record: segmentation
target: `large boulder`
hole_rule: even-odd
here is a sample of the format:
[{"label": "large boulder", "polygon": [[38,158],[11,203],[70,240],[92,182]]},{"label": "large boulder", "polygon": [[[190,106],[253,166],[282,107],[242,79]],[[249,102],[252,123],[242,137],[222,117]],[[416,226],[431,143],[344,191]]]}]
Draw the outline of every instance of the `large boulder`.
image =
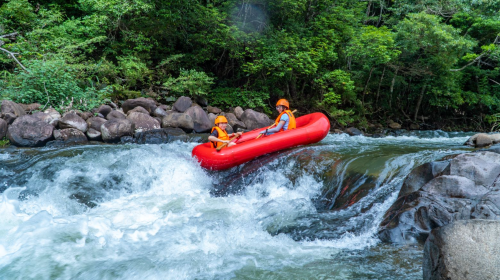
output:
[{"label": "large boulder", "polygon": [[102,136],[103,141],[108,142],[119,142],[121,137],[126,136],[132,136],[135,130],[135,126],[130,120],[124,119],[112,119],[102,124],[100,129]]},{"label": "large boulder", "polygon": [[208,118],[208,116],[206,112],[200,107],[196,106],[193,106],[191,107],[185,111],[185,114],[189,115],[192,119],[194,123],[194,131],[198,133],[209,132],[213,125]]},{"label": "large boulder", "polygon": [[500,134],[494,134],[478,133],[469,138],[464,144],[465,145],[474,146],[472,147],[480,148],[488,146],[493,144],[500,143]]},{"label": "large boulder", "polygon": [[177,99],[177,100],[173,105],[173,110],[178,111],[176,112],[184,113],[187,109],[191,107],[192,103],[192,102],[191,98],[183,96],[182,96]]},{"label": "large boulder", "polygon": [[65,144],[72,143],[84,143],[88,142],[88,140],[84,133],[80,130],[73,128],[65,128],[67,129],[55,130],[54,129],[53,133],[55,140],[63,141]]},{"label": "large boulder", "polygon": [[70,114],[65,114],[59,121],[58,125],[60,129],[73,128],[77,129],[83,132],[84,133],[87,131],[88,127],[87,122],[75,113],[68,113]]},{"label": "large boulder", "polygon": [[222,112],[221,109],[217,108],[218,107],[207,106],[207,112],[210,113],[214,114],[216,115],[221,113]]},{"label": "large boulder", "polygon": [[2,100],[2,103],[0,108],[0,112],[5,115],[5,114],[9,113],[14,115],[17,118],[26,114],[26,113],[22,106],[12,101],[8,100]]},{"label": "large boulder", "polygon": [[160,122],[159,122],[148,114],[141,113],[139,112],[135,112],[129,111],[129,113],[127,117],[127,119],[134,123],[135,127],[137,130],[146,131],[154,129],[161,129]]},{"label": "large boulder", "polygon": [[126,119],[126,115],[120,111],[116,110],[115,110],[107,114],[106,117],[107,120],[118,119]]},{"label": "large boulder", "polygon": [[7,122],[2,119],[0,119],[0,140],[4,138],[6,136],[8,128],[8,126]]},{"label": "large boulder", "polygon": [[161,129],[157,129],[135,133],[133,143],[142,144],[160,144],[167,143],[175,141],[188,141],[189,138],[183,130],[179,128],[165,128]]},{"label": "large boulder", "polygon": [[267,127],[273,123],[266,114],[260,113],[255,111],[251,109],[246,109],[248,110],[245,110],[241,117],[241,119],[246,126],[247,130],[253,130],[259,128]]},{"label": "large boulder", "polygon": [[127,116],[132,113],[135,112],[141,113],[149,115],[150,114],[146,109],[141,106],[138,106],[134,108],[135,109],[130,110],[126,113],[127,115]]},{"label": "large boulder", "polygon": [[445,279],[462,280],[491,279],[498,279],[500,274],[500,238],[500,221],[474,220],[464,220],[462,221],[456,221],[448,225],[434,229],[425,243],[424,249],[423,268],[423,280]]},{"label": "large boulder", "polygon": [[154,116],[157,117],[162,118],[167,115],[166,111],[161,107],[157,107],[153,113]]},{"label": "large boulder", "polygon": [[225,113],[225,117],[227,118],[228,122],[228,124],[232,127],[234,131],[238,131],[238,129],[244,130],[246,129],[246,125],[235,116],[235,114],[231,113]]},{"label": "large boulder", "polygon": [[244,110],[239,106],[237,106],[234,110],[234,114],[240,121],[244,112]]},{"label": "large boulder", "polygon": [[61,118],[62,117],[60,113],[56,110],[52,108],[49,108],[47,109],[43,112],[47,114],[51,117],[47,119],[44,121],[49,121],[47,122],[53,125],[53,126],[57,126],[59,121]]},{"label": "large boulder", "polygon": [[449,224],[454,221],[480,218],[489,219],[496,219],[500,214],[500,197],[498,191],[500,187],[500,155],[494,152],[486,151],[481,152],[461,154],[449,160],[449,163],[431,163],[418,167],[406,178],[397,200],[386,213],[379,229],[379,237],[384,241],[400,243],[412,242],[416,240],[422,241],[426,239],[432,229]]},{"label": "large boulder", "polygon": [[179,128],[188,133],[193,131],[194,127],[194,123],[192,119],[188,114],[182,113],[171,112],[166,115],[162,120],[162,127],[165,128]]},{"label": "large boulder", "polygon": [[139,98],[126,100],[122,105],[123,112],[126,114],[128,111],[140,106],[147,110],[149,112],[147,113],[152,113],[157,108],[156,103],[154,100],[146,98],[141,97]]},{"label": "large boulder", "polygon": [[113,109],[108,105],[101,105],[101,106],[97,108],[96,112],[102,114],[105,118]]},{"label": "large boulder", "polygon": [[5,120],[9,125],[13,123],[17,117],[14,113],[4,113],[6,114],[1,114],[3,120]]},{"label": "large boulder", "polygon": [[12,144],[16,146],[25,147],[36,147],[43,146],[49,141],[53,139],[53,134],[54,126],[51,125],[37,118],[30,115],[25,115],[16,119],[13,123],[8,129],[7,136]]},{"label": "large boulder", "polygon": [[102,136],[101,132],[96,130],[92,128],[89,128],[86,133],[88,139],[92,141],[102,141]]},{"label": "large boulder", "polygon": [[215,125],[215,120],[217,117],[216,115],[212,113],[208,113],[208,117],[211,124]]},{"label": "large boulder", "polygon": [[100,117],[94,117],[87,119],[87,122],[86,120],[89,129],[91,128],[95,130],[100,132],[101,127],[103,123],[107,122],[108,120],[105,119]]}]

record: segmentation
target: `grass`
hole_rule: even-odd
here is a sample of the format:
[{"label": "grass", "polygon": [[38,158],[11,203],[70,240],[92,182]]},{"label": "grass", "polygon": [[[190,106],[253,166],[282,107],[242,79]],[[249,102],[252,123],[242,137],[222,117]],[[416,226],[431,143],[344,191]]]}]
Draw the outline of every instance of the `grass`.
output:
[{"label": "grass", "polygon": [[4,138],[0,140],[0,148],[4,148],[10,145],[10,141],[5,137]]}]

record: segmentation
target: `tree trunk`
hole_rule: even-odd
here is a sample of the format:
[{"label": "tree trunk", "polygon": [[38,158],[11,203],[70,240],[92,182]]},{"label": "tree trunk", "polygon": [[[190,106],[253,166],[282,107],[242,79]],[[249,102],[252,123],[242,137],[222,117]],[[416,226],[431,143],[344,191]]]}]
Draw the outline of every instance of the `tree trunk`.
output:
[{"label": "tree trunk", "polygon": [[366,92],[369,82],[371,78],[372,73],[374,69],[374,66],[372,66],[370,70],[369,76],[364,89],[363,91],[362,100],[362,106],[364,109],[364,101]]},{"label": "tree trunk", "polygon": [[392,80],[390,90],[389,107],[389,109],[392,105],[392,99],[395,82],[395,78],[396,80],[397,74],[399,69],[396,69],[395,73]]},{"label": "tree trunk", "polygon": [[426,84],[425,83],[422,89],[416,106],[415,111],[414,117],[414,121],[418,120],[417,119],[418,112],[421,105],[422,100],[425,92],[426,86]]},{"label": "tree trunk", "polygon": [[378,106],[378,101],[380,92],[381,84],[383,80],[386,68],[387,67],[384,67],[383,72],[381,76],[377,91],[377,93],[375,105]]}]

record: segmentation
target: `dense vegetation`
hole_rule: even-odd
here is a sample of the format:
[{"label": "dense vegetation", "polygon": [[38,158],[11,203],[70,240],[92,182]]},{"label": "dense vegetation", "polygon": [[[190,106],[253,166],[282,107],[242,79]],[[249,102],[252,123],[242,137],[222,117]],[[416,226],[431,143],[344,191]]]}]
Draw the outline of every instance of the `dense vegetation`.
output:
[{"label": "dense vegetation", "polygon": [[239,105],[269,112],[278,98],[287,98],[302,112],[321,110],[329,114],[335,124],[357,123],[362,126],[368,121],[384,121],[390,118],[405,123],[432,123],[440,128],[455,129],[465,128],[484,129],[500,110],[499,46],[500,42],[500,0],[366,0],[360,1],[340,0],[129,0],[7,0],[0,3],[0,96],[22,102],[36,102],[62,109],[71,106],[83,109],[92,107],[106,99],[119,100],[141,96],[150,96],[164,101],[182,95],[208,99],[211,105],[224,108]]}]

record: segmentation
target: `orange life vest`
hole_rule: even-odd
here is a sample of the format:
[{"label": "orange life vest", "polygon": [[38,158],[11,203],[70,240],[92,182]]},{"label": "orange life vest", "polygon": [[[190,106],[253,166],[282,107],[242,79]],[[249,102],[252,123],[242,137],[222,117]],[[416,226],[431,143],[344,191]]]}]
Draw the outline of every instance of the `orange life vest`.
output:
[{"label": "orange life vest", "polygon": [[[289,122],[287,130],[294,129],[296,128],[296,122],[295,118],[290,110],[284,110],[277,118],[275,122],[276,127],[277,126],[280,120],[282,115],[286,113],[287,114],[289,118]],[[284,131],[284,125],[281,130],[279,131]]]},{"label": "orange life vest", "polygon": [[[211,133],[215,130],[217,130],[218,134],[218,139],[223,140],[229,140],[230,138],[226,131],[221,129],[220,127],[216,126],[212,128]],[[211,144],[212,148],[218,148],[219,146],[225,144],[222,142],[217,142],[211,141]]]}]

